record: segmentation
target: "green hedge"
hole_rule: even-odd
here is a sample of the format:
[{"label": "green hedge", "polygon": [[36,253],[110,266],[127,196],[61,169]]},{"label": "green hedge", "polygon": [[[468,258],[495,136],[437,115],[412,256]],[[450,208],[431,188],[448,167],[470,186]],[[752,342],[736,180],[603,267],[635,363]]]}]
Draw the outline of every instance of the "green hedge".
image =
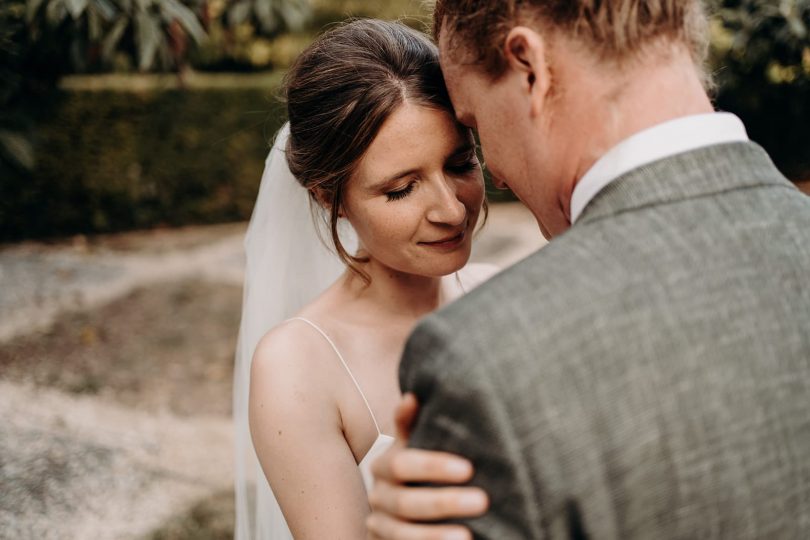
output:
[{"label": "green hedge", "polygon": [[145,228],[242,220],[250,217],[269,143],[282,120],[283,108],[273,96],[276,86],[236,85],[232,87],[201,89],[152,89],[141,91],[81,90],[62,91],[46,111],[40,111],[35,139],[36,169],[30,173],[7,169],[0,171],[0,241]]}]

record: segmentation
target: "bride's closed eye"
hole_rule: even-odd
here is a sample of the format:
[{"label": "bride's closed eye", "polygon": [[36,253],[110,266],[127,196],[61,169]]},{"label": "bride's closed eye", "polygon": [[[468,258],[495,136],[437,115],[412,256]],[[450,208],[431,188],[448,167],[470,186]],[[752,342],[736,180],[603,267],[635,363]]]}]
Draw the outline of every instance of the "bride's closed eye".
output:
[{"label": "bride's closed eye", "polygon": [[388,201],[394,201],[399,200],[404,198],[412,192],[414,188],[415,182],[411,182],[404,187],[404,188],[397,190],[390,191],[385,193]]},{"label": "bride's closed eye", "polygon": [[[474,151],[466,156],[458,156],[453,160],[445,165],[445,170],[452,174],[461,176],[469,174],[480,167],[477,155]],[[384,192],[388,202],[395,201],[403,199],[412,193],[415,187],[416,182],[415,179],[402,188]]]}]

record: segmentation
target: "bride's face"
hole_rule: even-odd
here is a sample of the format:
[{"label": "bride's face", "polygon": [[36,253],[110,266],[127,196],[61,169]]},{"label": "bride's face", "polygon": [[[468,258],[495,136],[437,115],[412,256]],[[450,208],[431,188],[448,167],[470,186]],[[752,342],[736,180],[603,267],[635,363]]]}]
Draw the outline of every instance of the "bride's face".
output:
[{"label": "bride's face", "polygon": [[404,103],[386,120],[346,186],[343,209],[358,235],[362,252],[373,260],[395,271],[416,275],[439,276],[450,274],[462,268],[469,259],[472,235],[482,206],[484,194],[483,177],[469,132],[458,125],[448,112],[417,105]]}]

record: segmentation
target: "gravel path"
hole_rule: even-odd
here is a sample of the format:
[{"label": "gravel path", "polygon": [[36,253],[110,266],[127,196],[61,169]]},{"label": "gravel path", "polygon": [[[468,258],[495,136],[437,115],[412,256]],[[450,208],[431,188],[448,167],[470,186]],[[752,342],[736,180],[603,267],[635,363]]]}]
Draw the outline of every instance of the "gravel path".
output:
[{"label": "gravel path", "polygon": [[240,285],[242,280],[244,264],[242,246],[242,234],[238,233],[212,244],[169,253],[123,253],[106,249],[90,251],[72,246],[59,246],[48,248],[41,245],[28,244],[0,250],[0,343],[16,335],[48,327],[60,313],[67,311],[83,311],[90,310],[127,294],[136,288],[178,279],[199,278]]},{"label": "gravel path", "polygon": [[230,488],[232,481],[231,422],[223,417],[177,417],[167,414],[148,414],[94,398],[73,396],[47,389],[25,387],[0,381],[0,455],[0,538],[20,539],[75,538],[141,538],[202,497]]}]

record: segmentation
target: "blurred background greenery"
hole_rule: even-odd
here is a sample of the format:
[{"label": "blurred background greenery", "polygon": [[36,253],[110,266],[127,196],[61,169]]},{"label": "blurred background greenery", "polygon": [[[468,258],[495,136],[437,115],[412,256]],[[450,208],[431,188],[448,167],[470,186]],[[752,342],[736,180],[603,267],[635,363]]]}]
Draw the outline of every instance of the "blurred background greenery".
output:
[{"label": "blurred background greenery", "polygon": [[[321,29],[348,16],[400,18],[417,28],[425,28],[429,12],[422,0],[365,1],[361,0],[1,0],[0,13],[0,242],[157,227],[248,220],[269,143],[284,116],[276,94],[283,70]],[[744,121],[752,138],[767,148],[782,171],[795,182],[810,181],[810,0],[713,0],[711,66],[717,82],[717,107],[737,113]]]}]

